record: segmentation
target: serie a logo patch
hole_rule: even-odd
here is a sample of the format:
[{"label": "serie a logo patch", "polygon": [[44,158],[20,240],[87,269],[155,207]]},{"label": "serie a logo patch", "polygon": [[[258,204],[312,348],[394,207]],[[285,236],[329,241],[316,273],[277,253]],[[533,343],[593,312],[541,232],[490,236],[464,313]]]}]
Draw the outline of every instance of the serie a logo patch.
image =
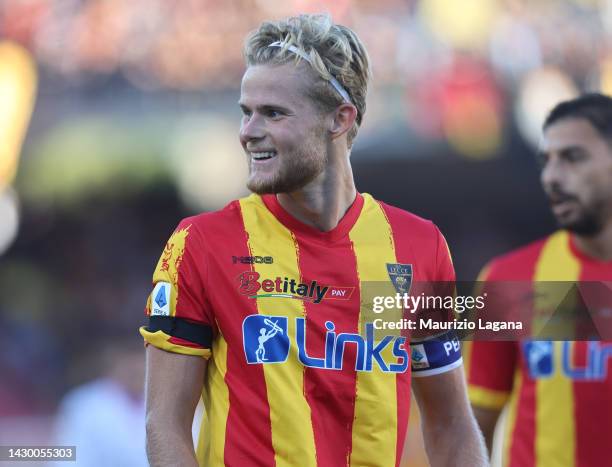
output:
[{"label": "serie a logo patch", "polygon": [[170,316],[170,303],[171,285],[166,282],[158,282],[155,286],[151,295],[151,316]]}]

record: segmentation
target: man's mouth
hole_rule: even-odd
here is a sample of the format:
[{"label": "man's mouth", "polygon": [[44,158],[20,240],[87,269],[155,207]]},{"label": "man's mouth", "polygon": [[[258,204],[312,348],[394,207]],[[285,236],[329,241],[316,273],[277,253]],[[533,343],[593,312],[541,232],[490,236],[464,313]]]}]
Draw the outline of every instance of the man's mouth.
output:
[{"label": "man's mouth", "polygon": [[553,206],[572,203],[573,202],[577,202],[577,198],[573,196],[566,194],[553,193],[548,196],[550,204]]},{"label": "man's mouth", "polygon": [[254,161],[261,162],[269,160],[273,158],[277,155],[276,151],[262,151],[254,152],[250,152],[251,157]]},{"label": "man's mouth", "polygon": [[569,196],[554,196],[549,198],[552,211],[557,216],[565,216],[572,212],[574,208],[578,203],[577,199]]}]

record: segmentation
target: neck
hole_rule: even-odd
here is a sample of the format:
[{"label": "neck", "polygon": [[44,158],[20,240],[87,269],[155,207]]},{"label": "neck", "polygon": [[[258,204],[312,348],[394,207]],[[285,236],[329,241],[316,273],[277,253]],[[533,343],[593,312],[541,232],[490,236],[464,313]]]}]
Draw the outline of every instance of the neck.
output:
[{"label": "neck", "polygon": [[578,249],[587,255],[603,261],[608,261],[612,260],[612,221],[609,221],[597,235],[589,237],[574,235],[574,240]]},{"label": "neck", "polygon": [[356,192],[352,171],[349,160],[348,153],[344,156],[334,157],[339,155],[330,154],[326,168],[317,178],[300,190],[293,192],[276,194],[278,201],[285,210],[297,219],[306,224],[325,232],[334,229],[355,200]]}]

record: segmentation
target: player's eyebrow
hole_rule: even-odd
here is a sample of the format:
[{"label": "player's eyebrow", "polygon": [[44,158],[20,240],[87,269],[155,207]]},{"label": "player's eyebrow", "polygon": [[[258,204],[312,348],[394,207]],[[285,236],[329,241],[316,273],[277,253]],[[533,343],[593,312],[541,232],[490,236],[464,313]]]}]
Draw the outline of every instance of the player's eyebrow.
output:
[{"label": "player's eyebrow", "polygon": [[582,153],[586,152],[585,148],[583,146],[577,145],[570,145],[572,146],[567,146],[560,149],[559,152],[562,155],[566,155],[572,153]]},{"label": "player's eyebrow", "polygon": [[546,161],[552,152],[557,153],[561,157],[567,157],[573,155],[579,155],[586,154],[587,150],[583,146],[577,145],[569,145],[553,151],[548,151],[538,150],[536,153],[536,158],[538,162],[542,163]]},{"label": "player's eyebrow", "polygon": [[[280,105],[267,104],[265,105],[256,106],[254,109],[261,113],[265,113],[271,110],[276,110],[291,116],[294,112],[287,108]],[[244,103],[239,101],[238,103],[240,107],[243,111],[248,111],[252,109]]]}]

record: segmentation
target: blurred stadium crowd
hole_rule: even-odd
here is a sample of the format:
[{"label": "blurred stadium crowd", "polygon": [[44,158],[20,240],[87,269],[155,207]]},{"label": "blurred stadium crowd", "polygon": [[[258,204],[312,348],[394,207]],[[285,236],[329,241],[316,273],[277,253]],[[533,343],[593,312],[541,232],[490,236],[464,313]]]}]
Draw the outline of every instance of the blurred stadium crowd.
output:
[{"label": "blurred stadium crowd", "polygon": [[[14,431],[17,421],[54,414],[65,391],[100,375],[99,355],[115,341],[136,334],[154,266],[167,237],[180,218],[195,212],[217,208],[244,193],[245,167],[237,137],[239,110],[236,103],[243,68],[241,46],[245,35],[263,20],[305,12],[329,11],[335,20],[356,30],[366,45],[372,58],[374,78],[364,123],[353,152],[358,189],[435,221],[448,238],[459,278],[470,281],[488,258],[551,231],[553,223],[539,188],[537,166],[532,156],[545,113],[557,102],[589,89],[612,93],[612,0],[461,0],[336,0],[237,0],[218,2],[207,0],[1,0],[0,9],[0,183],[0,418],[11,422],[0,423],[0,437]],[[44,429],[30,437],[43,440],[49,431]]]}]

